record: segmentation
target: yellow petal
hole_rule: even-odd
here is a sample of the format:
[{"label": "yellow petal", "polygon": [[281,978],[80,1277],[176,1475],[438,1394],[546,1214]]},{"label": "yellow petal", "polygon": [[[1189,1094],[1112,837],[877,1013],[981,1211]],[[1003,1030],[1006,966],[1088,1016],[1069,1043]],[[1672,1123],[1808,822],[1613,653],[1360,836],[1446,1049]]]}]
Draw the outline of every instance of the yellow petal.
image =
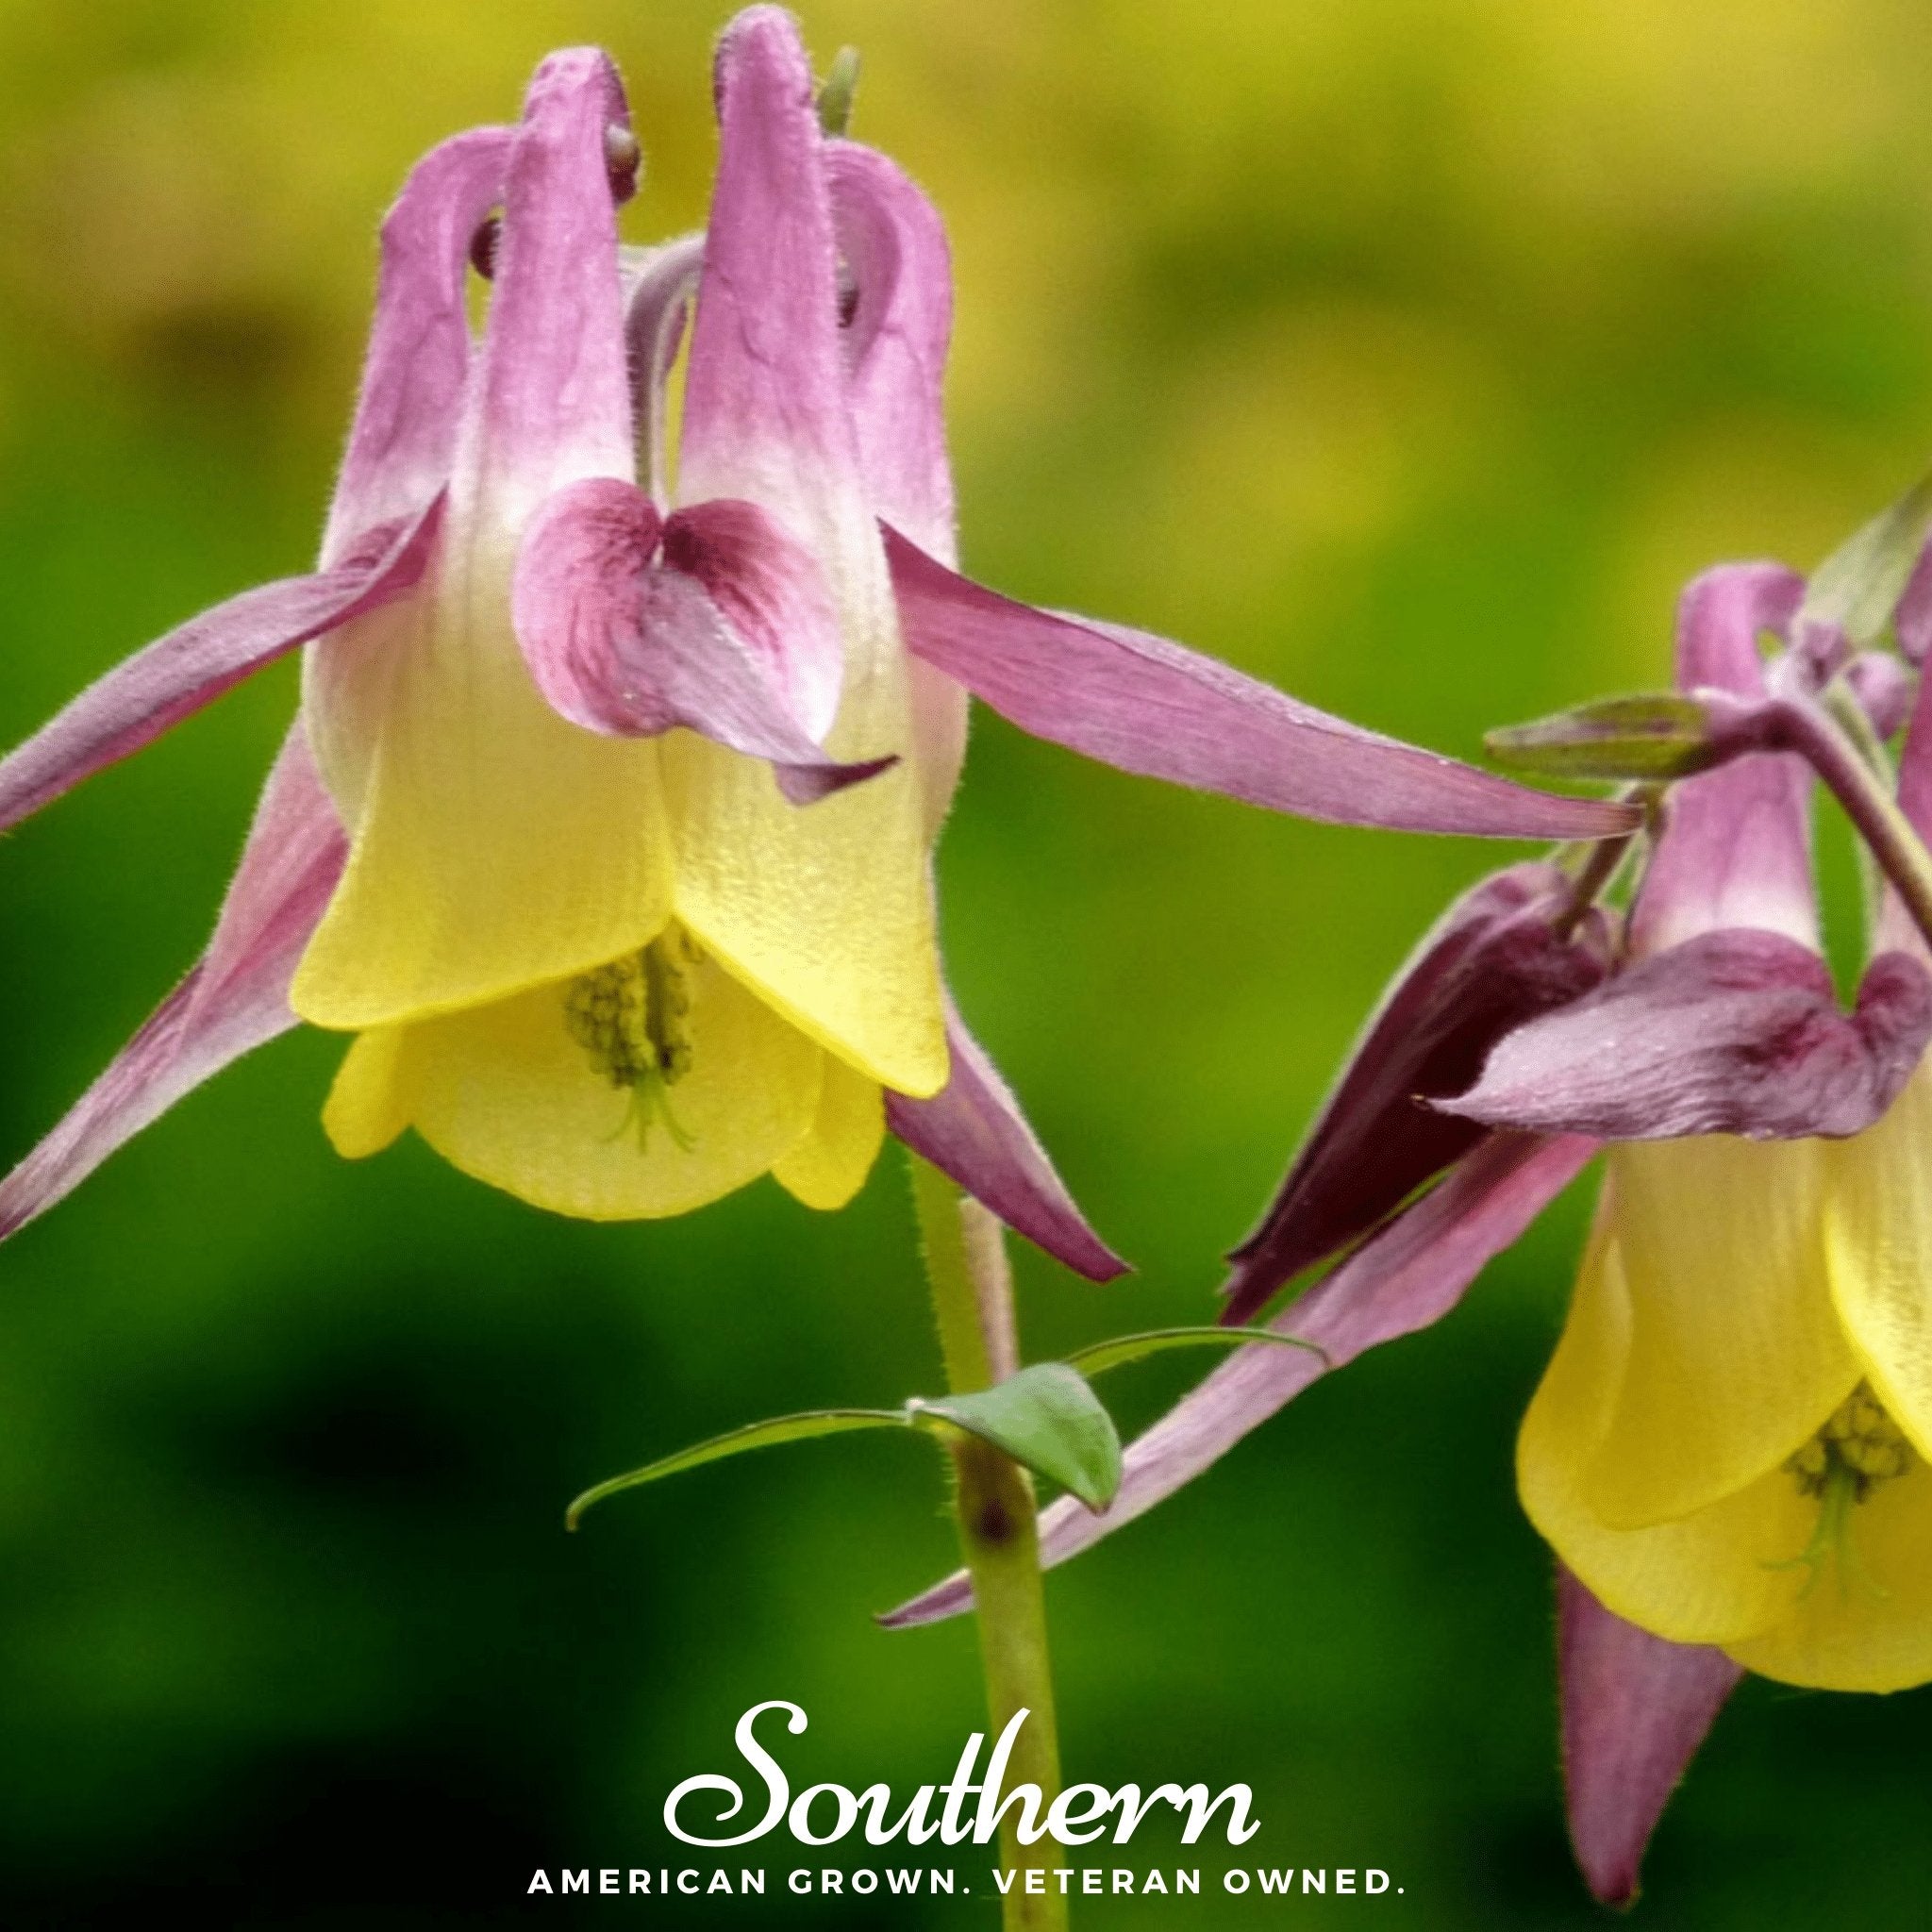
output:
[{"label": "yellow petal", "polygon": [[1932,1068],[1921,1067],[1884,1119],[1865,1133],[1832,1146],[1824,1220],[1824,1236],[1832,1290],[1839,1312],[1880,1399],[1922,1456],[1932,1457]]},{"label": "yellow petal", "polygon": [[363,1033],[355,1039],[338,1072],[323,1112],[324,1127],[337,1152],[346,1158],[364,1158],[387,1148],[410,1124],[414,1096],[410,1074],[408,1049],[411,1028],[391,1025]]},{"label": "yellow petal", "polygon": [[710,960],[688,966],[690,1067],[664,1094],[669,1123],[643,1089],[619,1089],[599,1070],[566,1024],[567,984],[556,984],[410,1026],[405,1062],[408,1118],[430,1144],[461,1170],[548,1209],[596,1220],[654,1218],[686,1212],[732,1191],[762,1174],[809,1131],[817,1113],[824,1054]]},{"label": "yellow petal", "polygon": [[1809,1577],[1804,1569],[1774,1568],[1806,1549],[1818,1524],[1818,1503],[1802,1495],[1794,1479],[1778,1468],[1758,1472],[1735,1493],[1679,1520],[1630,1530],[1607,1524],[1592,1506],[1589,1476],[1603,1452],[1617,1411],[1632,1337],[1631,1302],[1617,1241],[1604,1231],[1602,1222],[1581,1272],[1564,1334],[1521,1428],[1517,1459],[1519,1489],[1527,1514],[1566,1564],[1617,1614],[1673,1641],[1733,1645],[1760,1636],[1791,1613]]},{"label": "yellow petal", "polygon": [[877,1157],[885,1130],[883,1093],[878,1084],[827,1055],[816,1117],[806,1138],[774,1165],[773,1175],[806,1207],[833,1211],[845,1206],[863,1185]]},{"label": "yellow petal", "polygon": [[945,1085],[948,1065],[922,800],[908,707],[906,671],[879,559],[880,590],[841,594],[847,635],[845,695],[827,747],[841,759],[900,754],[900,765],[816,804],[799,809],[784,802],[766,765],[681,731],[663,741],[663,767],[677,850],[676,908],[679,918],[767,1000],[836,1055],[885,1086],[923,1098]]},{"label": "yellow petal", "polygon": [[1757,1638],[1726,1646],[1739,1663],[1758,1674],[1789,1683],[1830,1690],[1883,1692],[1932,1680],[1932,1472],[1922,1463],[1904,1476],[1878,1486],[1849,1512],[1848,1556],[1822,1567],[1813,1585],[1784,1617]]},{"label": "yellow petal", "polygon": [[316,756],[352,836],[345,875],[296,973],[291,1003],[302,1017],[323,1026],[358,1029],[475,1005],[586,969],[644,944],[670,916],[672,860],[655,744],[604,739],[567,723],[548,708],[529,678],[508,622],[511,543],[501,530],[465,541],[453,521],[429,584],[406,605],[407,619],[381,612],[374,628],[350,627],[312,650],[305,694]]},{"label": "yellow petal", "polygon": [[1609,1158],[1612,1229],[1628,1291],[1629,1327],[1621,1382],[1586,1482],[1591,1512],[1607,1524],[1627,1528],[1676,1519],[1738,1491],[1782,1460],[1815,1431],[1862,1373],[1832,1303],[1821,1232],[1824,1147],[1817,1141],[1765,1144],[1717,1136],[1616,1148]]}]

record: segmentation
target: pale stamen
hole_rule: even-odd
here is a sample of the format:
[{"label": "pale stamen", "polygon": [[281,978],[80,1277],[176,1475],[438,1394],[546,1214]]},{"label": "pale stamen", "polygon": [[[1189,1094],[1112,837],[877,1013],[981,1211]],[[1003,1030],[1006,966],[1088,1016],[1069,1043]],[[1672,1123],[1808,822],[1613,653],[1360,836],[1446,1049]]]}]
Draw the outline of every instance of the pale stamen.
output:
[{"label": "pale stamen", "polygon": [[1852,1544],[1853,1511],[1880,1487],[1907,1474],[1917,1464],[1917,1453],[1867,1383],[1861,1382],[1806,1443],[1781,1465],[1795,1479],[1801,1494],[1820,1501],[1818,1524],[1808,1546],[1797,1557],[1771,1567],[1805,1567],[1811,1573],[1800,1595],[1810,1593],[1827,1559],[1836,1559],[1842,1586],[1848,1591],[1853,1577],[1879,1595],[1884,1593],[1863,1572]]},{"label": "pale stamen", "polygon": [[618,1132],[634,1124],[642,1147],[654,1119],[660,1119],[676,1145],[688,1152],[693,1142],[673,1115],[668,1091],[690,1071],[694,1052],[691,1029],[691,970],[702,957],[686,934],[675,928],[637,952],[577,977],[570,985],[564,999],[564,1023],[572,1038],[585,1049],[592,1066],[612,1087],[630,1094],[630,1106]]}]

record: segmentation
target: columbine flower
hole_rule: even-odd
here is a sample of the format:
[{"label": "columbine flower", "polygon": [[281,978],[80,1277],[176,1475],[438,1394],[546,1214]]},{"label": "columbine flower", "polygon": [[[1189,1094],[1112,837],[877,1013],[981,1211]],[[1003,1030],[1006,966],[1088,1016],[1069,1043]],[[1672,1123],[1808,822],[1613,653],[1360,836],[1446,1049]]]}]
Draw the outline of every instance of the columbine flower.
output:
[{"label": "columbine flower", "polygon": [[[1058,1503],[1041,1518],[1047,1559],[1072,1556],[1183,1485],[1327,1369],[1446,1314],[1480,1272],[1610,1142],[1598,1218],[1564,1334],[1521,1433],[1518,1475],[1524,1507],[1557,1554],[1566,1770],[1577,1853],[1600,1897],[1632,1896],[1642,1847],[1682,1770],[1744,1668],[1797,1684],[1884,1690],[1932,1677],[1932,1191],[1923,1176],[1932,1127],[1932,989],[1924,942],[1890,902],[1853,1013],[1840,1011],[1821,956],[1807,838],[1811,773],[1792,754],[1757,752],[1674,788],[1622,941],[1591,900],[1610,864],[1519,866],[1465,894],[1398,976],[1260,1227],[1233,1257],[1228,1318],[1247,1321],[1299,1272],[1358,1241],[1343,1261],[1273,1323],[1323,1351],[1241,1350],[1128,1449],[1119,1498],[1105,1518]],[[1759,633],[1791,640],[1778,677],[1832,645],[1802,634],[1800,578],[1764,565],[1714,571],[1689,590],[1680,615],[1678,681],[1744,713],[1767,699]],[[1932,828],[1932,697],[1922,696],[1907,741],[1900,804],[1921,828]],[[1861,662],[1851,679],[1888,737],[1901,719],[1902,679]],[[964,1606],[957,1578],[897,1614],[917,1623]]]},{"label": "columbine flower", "polygon": [[[720,164],[708,232],[642,254],[619,248],[614,210],[634,188],[639,154],[614,72],[593,50],[553,55],[537,73],[520,125],[458,135],[418,165],[387,222],[370,358],[317,573],[243,595],[136,654],[0,765],[2,829],[287,651],[306,646],[303,711],[275,767],[209,952],[61,1125],[0,1188],[0,1235],[46,1208],[137,1129],[225,1063],[301,1019],[356,1035],[324,1116],[341,1152],[370,1154],[412,1125],[456,1164],[540,1205],[591,1217],[658,1216],[700,1205],[768,1171],[809,1205],[839,1206],[863,1182],[887,1125],[1026,1234],[1091,1275],[1117,1272],[944,995],[935,939],[928,858],[960,766],[969,690],[1031,731],[1129,769],[1319,818],[1502,836],[1592,836],[1624,823],[1618,806],[1545,797],[1338,722],[1164,640],[1016,606],[958,575],[941,395],[951,301],[944,233],[924,197],[881,155],[820,134],[807,61],[788,16],[758,8],[733,23],[719,52]],[[688,322],[689,359],[675,499],[667,491],[665,381]],[[481,341],[467,328],[464,277],[472,258],[494,281]]]}]

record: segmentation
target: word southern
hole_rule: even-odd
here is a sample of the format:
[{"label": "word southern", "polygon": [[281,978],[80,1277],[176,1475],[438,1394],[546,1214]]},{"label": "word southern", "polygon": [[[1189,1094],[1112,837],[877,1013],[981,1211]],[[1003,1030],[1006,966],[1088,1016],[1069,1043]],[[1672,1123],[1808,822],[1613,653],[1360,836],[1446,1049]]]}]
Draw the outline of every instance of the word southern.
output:
[{"label": "word southern", "polygon": [[974,1776],[985,1735],[973,1732],[947,1784],[920,1786],[894,1819],[892,1792],[881,1782],[856,1793],[839,1783],[816,1783],[793,1796],[785,1769],[755,1736],[756,1722],[768,1711],[784,1711],[791,1736],[808,1728],[807,1713],[794,1703],[774,1699],[747,1709],[734,1730],[738,1752],[765,1786],[766,1807],[758,1824],[735,1835],[707,1836],[688,1829],[680,1818],[687,1800],[700,1792],[714,1792],[724,1801],[714,1823],[724,1826],[744,1813],[745,1791],[736,1779],[710,1772],[685,1778],[667,1797],[663,1816],[666,1829],[683,1843],[716,1849],[742,1846],[785,1825],[795,1841],[819,1847],[843,1840],[862,1821],[866,1843],[890,1844],[903,1834],[909,1844],[991,1842],[1008,1814],[1017,1809],[1013,1829],[1020,1842],[1031,1845],[1046,1836],[1068,1847],[1101,1840],[1112,1826],[1111,1843],[1125,1844],[1153,1807],[1167,1804],[1185,1816],[1182,1842],[1197,1842],[1216,1812],[1225,1805],[1224,1834],[1232,1845],[1245,1844],[1260,1827],[1251,1819],[1252,1789],[1240,1782],[1210,1798],[1207,1785],[1160,1784],[1143,1797],[1141,1787],[1129,1783],[1113,1791],[1093,1784],[1072,1785],[1047,1804],[1039,1786],[1024,1782],[1004,1791],[1007,1765],[1029,1710],[1017,1710],[996,1740],[982,1777]]}]

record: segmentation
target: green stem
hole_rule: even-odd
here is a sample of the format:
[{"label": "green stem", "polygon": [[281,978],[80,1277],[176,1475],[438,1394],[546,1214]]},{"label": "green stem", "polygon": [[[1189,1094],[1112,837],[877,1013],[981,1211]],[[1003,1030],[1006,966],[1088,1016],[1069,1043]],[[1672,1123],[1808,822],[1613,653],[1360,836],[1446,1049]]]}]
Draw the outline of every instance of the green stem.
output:
[{"label": "green stem", "polygon": [[[1568,940],[1611,884],[1635,848],[1639,831],[1558,847],[1550,856],[1572,875],[1570,901],[1552,927],[1557,940]],[[1648,824],[1664,789],[1655,783],[1636,782],[1624,786],[1616,795],[1619,802],[1642,806]]]},{"label": "green stem", "polygon": [[[1820,698],[1821,705],[1844,734],[1884,791],[1895,797],[1896,780],[1888,753],[1850,685],[1841,675],[1825,688]],[[1875,944],[1882,914],[1884,876],[1874,854],[1862,839],[1853,841],[1860,882],[1865,938],[1868,949]]]},{"label": "green stem", "polygon": [[[974,1587],[992,1739],[997,1738],[1017,1711],[1028,1711],[1009,1758],[1006,1790],[1026,1782],[1040,1787],[1042,1810],[1059,1794],[1059,1764],[1033,1488],[1027,1471],[988,1442],[961,1436],[951,1447],[955,1474],[955,1507],[962,1552]],[[953,1392],[972,1392],[1013,1374],[1017,1364],[1011,1286],[1000,1224],[984,1208],[918,1156],[908,1156],[924,1262],[949,1383]],[[1064,1864],[1062,1849],[1050,1835],[1028,1846],[1018,1841],[1018,1807],[1002,1819],[1001,1860],[1014,1881],[1002,1901],[1005,1932],[1066,1932],[1069,1907],[1056,1876]],[[1043,1893],[1026,1893],[1024,1874],[1035,1868],[1045,1874]]]}]

